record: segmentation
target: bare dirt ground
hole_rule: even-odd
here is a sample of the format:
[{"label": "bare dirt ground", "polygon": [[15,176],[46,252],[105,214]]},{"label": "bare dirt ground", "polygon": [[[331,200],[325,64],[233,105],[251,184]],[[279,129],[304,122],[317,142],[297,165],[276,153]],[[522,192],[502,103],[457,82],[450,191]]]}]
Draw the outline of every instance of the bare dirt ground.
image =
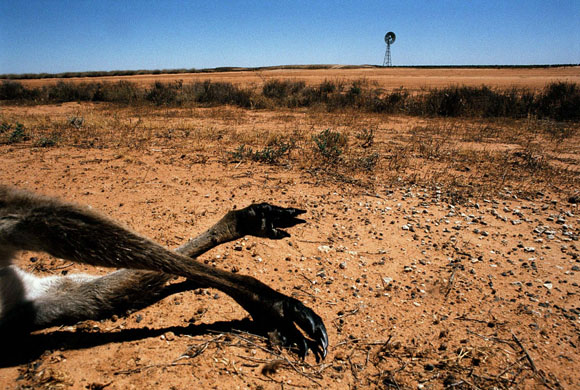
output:
[{"label": "bare dirt ground", "polygon": [[247,85],[260,87],[267,81],[273,79],[287,79],[304,81],[308,84],[319,84],[325,80],[344,80],[348,81],[363,79],[376,83],[387,91],[403,87],[410,91],[419,90],[423,88],[439,88],[454,85],[462,85],[478,87],[485,84],[490,87],[497,88],[523,87],[533,89],[543,88],[550,81],[567,81],[573,83],[580,83],[580,67],[576,66],[549,68],[488,68],[484,69],[472,68],[439,68],[429,69],[407,68],[373,68],[345,69],[338,66],[333,69],[312,70],[304,69],[279,69],[241,72],[225,72],[153,75],[117,76],[96,78],[84,77],[65,79],[55,79],[21,80],[22,84],[34,87],[60,81],[89,82],[96,80],[114,82],[121,80],[126,80],[142,85],[149,85],[157,81],[167,82],[182,79],[185,83],[198,81],[211,80],[215,82],[228,82],[238,85]]},{"label": "bare dirt ground", "polygon": [[[332,113],[305,110],[253,111],[230,107],[177,109],[69,103],[57,106],[0,106],[0,122],[24,124],[25,137],[0,145],[0,182],[90,206],[172,249],[209,227],[229,210],[262,201],[305,209],[308,223],[291,229],[292,238],[273,241],[249,237],[217,248],[198,259],[219,267],[251,275],[314,309],[325,321],[330,337],[329,356],[318,365],[311,355],[304,361],[252,334],[245,312],[225,294],[214,290],[200,290],[174,295],[151,307],[123,317],[37,331],[21,352],[1,350],[0,389],[291,389],[295,388],[376,389],[572,389],[580,387],[580,324],[579,195],[580,137],[577,124],[556,124],[530,119],[522,121],[417,118],[348,112]],[[76,265],[38,253],[22,253],[16,262],[25,269],[44,275],[78,272],[104,274],[110,270]],[[339,160],[325,162],[313,145],[312,136],[330,128],[348,136],[348,146]],[[273,164],[249,154],[235,153],[242,145],[258,150],[293,138],[296,146]],[[476,83],[493,84],[493,75]],[[82,125],[70,118],[83,118]]]}]

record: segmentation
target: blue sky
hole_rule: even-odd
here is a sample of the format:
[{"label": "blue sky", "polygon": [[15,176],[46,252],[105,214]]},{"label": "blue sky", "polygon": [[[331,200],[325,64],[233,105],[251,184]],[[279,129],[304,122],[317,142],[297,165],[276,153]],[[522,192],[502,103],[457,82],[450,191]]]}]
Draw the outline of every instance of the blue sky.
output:
[{"label": "blue sky", "polygon": [[0,4],[0,73],[53,73],[71,71],[191,68],[206,68],[224,66],[262,66],[294,64],[382,64],[385,48],[383,37],[387,31],[394,31],[398,38],[392,48],[392,65],[478,65],[493,64],[508,65],[580,63],[580,1],[521,0],[375,1],[330,1],[324,0],[288,1],[138,1],[82,0],[72,1],[2,0]]}]

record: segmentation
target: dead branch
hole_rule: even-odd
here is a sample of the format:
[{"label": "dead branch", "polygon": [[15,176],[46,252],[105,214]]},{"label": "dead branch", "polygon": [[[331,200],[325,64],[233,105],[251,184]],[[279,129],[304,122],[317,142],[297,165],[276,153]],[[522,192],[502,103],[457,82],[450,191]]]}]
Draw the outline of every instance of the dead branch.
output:
[{"label": "dead branch", "polygon": [[531,367],[534,373],[538,371],[536,366],[533,360],[529,354],[527,350],[512,330],[511,334],[513,339],[521,349],[530,364]]}]

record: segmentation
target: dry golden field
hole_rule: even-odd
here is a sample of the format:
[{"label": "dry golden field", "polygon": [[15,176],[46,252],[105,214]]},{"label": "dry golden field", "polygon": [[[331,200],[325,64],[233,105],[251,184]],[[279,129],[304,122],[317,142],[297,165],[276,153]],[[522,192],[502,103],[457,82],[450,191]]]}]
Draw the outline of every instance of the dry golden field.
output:
[{"label": "dry golden field", "polygon": [[[572,389],[580,387],[580,252],[578,240],[580,233],[580,123],[534,118],[427,117],[372,113],[350,108],[330,112],[319,107],[251,110],[232,106],[182,107],[76,102],[40,105],[5,103],[0,104],[0,182],[93,207],[171,249],[206,229],[230,210],[261,201],[307,209],[306,224],[290,229],[291,238],[275,241],[250,237],[218,247],[198,260],[253,276],[285,294],[298,298],[324,318],[330,338],[329,355],[318,364],[311,355],[304,361],[255,334],[246,313],[224,293],[210,289],[176,294],[144,310],[101,321],[91,321],[35,332],[19,350],[3,347],[0,370],[0,389],[319,389]],[[387,90],[403,87],[409,90],[456,85],[540,89],[553,80],[580,83],[579,67],[521,69],[350,69],[231,72],[211,74],[136,76],[128,79],[146,85],[168,79],[225,81],[257,88],[267,79],[300,80],[315,84],[327,79],[368,80]],[[77,265],[39,253],[21,253],[16,264],[42,275],[80,272],[103,275],[110,270]],[[53,83],[51,79],[22,81],[27,85]]]},{"label": "dry golden field", "polygon": [[[364,79],[378,84],[388,90],[404,87],[410,90],[418,90],[422,88],[438,88],[451,85],[479,86],[484,85],[503,88],[514,87],[523,87],[535,89],[542,88],[548,83],[554,81],[566,81],[580,84],[580,66],[571,66],[548,68],[401,68],[377,68],[373,67],[352,69],[337,66],[331,69],[268,69],[257,71],[239,71],[210,73],[156,74],[128,76],[114,76],[97,78],[101,81],[114,82],[121,80],[131,81],[141,85],[149,85],[157,81],[167,82],[177,80],[187,82],[202,81],[208,79],[217,82],[230,82],[237,85],[250,85],[261,86],[265,81],[273,79],[289,79],[302,80],[310,84],[318,84],[325,80],[355,80]],[[23,85],[36,86],[55,83],[61,79],[38,79],[36,80],[23,80]],[[69,79],[75,82],[95,82],[95,78],[87,77]]]}]

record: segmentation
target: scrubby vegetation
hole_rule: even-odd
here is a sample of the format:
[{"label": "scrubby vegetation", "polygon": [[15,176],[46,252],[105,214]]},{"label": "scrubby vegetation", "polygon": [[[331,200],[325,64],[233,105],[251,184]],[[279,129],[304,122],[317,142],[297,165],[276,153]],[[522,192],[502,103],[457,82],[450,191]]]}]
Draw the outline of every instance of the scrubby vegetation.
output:
[{"label": "scrubby vegetation", "polygon": [[276,165],[282,163],[282,157],[288,157],[290,153],[295,147],[295,140],[284,140],[280,137],[277,137],[271,140],[265,147],[254,151],[252,147],[244,145],[241,145],[231,153],[231,162],[241,162],[247,160],[264,163],[272,165]]},{"label": "scrubby vegetation", "polygon": [[0,143],[13,144],[30,139],[23,124],[21,123],[11,123],[3,122],[0,126]]},{"label": "scrubby vegetation", "polygon": [[333,111],[344,109],[352,109],[376,113],[403,114],[417,116],[442,117],[524,118],[531,115],[561,121],[580,119],[580,88],[576,83],[562,82],[551,83],[539,92],[522,89],[496,90],[486,86],[476,87],[459,86],[428,90],[418,93],[411,93],[403,89],[386,91],[364,80],[348,82],[326,80],[318,85],[308,86],[304,81],[288,80],[269,80],[258,90],[225,82],[208,81],[185,83],[179,81],[166,83],[156,82],[150,87],[142,88],[126,80],[113,83],[100,82],[80,83],[60,81],[54,84],[31,89],[16,81],[3,81],[0,87],[0,100],[33,104],[63,103],[73,101],[106,102],[130,105],[147,104],[172,107],[233,105],[245,108],[309,108]]}]

